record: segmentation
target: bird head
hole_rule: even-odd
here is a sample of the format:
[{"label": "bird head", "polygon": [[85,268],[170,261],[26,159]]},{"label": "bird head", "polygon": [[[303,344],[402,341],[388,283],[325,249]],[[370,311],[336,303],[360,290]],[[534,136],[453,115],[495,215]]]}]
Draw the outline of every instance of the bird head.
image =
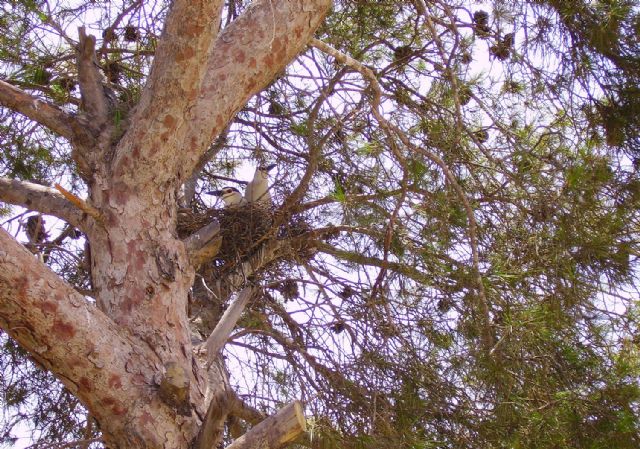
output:
[{"label": "bird head", "polygon": [[234,206],[242,204],[244,199],[242,195],[237,188],[233,187],[225,187],[220,190],[210,191],[205,193],[220,197],[224,202],[226,207]]},{"label": "bird head", "polygon": [[265,174],[267,173],[276,166],[275,162],[274,164],[269,164],[267,165],[263,164],[259,166],[258,165],[258,170],[265,173]]}]

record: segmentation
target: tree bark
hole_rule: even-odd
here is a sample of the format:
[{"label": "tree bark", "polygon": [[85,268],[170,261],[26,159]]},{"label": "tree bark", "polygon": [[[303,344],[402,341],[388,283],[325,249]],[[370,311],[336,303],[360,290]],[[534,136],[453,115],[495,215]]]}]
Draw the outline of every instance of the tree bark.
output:
[{"label": "tree bark", "polygon": [[[161,361],[148,346],[122,329],[40,262],[5,231],[0,228],[0,321],[0,325],[13,338],[40,364],[55,375],[73,393],[81,400],[100,424],[106,442],[112,447],[163,447],[166,443],[171,447],[184,447],[196,431],[193,420],[184,420],[160,400],[156,392],[154,374],[161,369]],[[175,432],[177,425],[188,427],[189,431]]]}]

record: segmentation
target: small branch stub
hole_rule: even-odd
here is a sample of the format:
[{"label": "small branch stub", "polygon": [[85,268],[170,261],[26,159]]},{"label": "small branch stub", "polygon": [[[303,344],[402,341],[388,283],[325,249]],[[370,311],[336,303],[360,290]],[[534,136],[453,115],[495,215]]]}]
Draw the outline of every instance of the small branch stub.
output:
[{"label": "small branch stub", "polygon": [[81,210],[86,213],[100,223],[103,223],[102,217],[99,211],[95,208],[88,204],[83,200],[65,189],[60,185],[56,183],[54,185],[55,189],[59,191],[65,198]]},{"label": "small branch stub", "polygon": [[188,374],[182,366],[175,362],[169,362],[165,364],[165,374],[161,381],[159,392],[160,396],[164,402],[172,407],[180,414],[188,417],[191,413],[191,407],[189,401],[189,388],[190,384]]}]

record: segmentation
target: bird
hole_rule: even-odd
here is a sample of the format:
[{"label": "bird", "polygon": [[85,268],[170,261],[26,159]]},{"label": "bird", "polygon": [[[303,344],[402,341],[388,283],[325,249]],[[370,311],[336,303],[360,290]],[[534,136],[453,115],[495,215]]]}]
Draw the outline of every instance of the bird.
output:
[{"label": "bird", "polygon": [[251,204],[258,204],[264,206],[271,206],[271,196],[268,190],[268,172],[275,167],[276,164],[270,164],[268,165],[261,165],[256,168],[253,178],[248,184],[245,190],[244,199]]},{"label": "bird", "polygon": [[25,233],[29,239],[30,243],[42,243],[48,238],[48,234],[45,229],[45,223],[44,218],[40,215],[32,215],[27,218],[26,223]]},{"label": "bird", "polygon": [[220,197],[224,202],[226,208],[235,208],[243,206],[247,204],[247,201],[242,195],[237,188],[233,187],[225,187],[220,190],[210,191],[205,193]]}]

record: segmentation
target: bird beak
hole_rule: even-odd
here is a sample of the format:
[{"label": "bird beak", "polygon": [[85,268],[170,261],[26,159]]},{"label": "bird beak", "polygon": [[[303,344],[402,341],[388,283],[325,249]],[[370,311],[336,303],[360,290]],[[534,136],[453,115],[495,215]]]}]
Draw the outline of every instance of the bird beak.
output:
[{"label": "bird beak", "polygon": [[221,196],[223,195],[223,191],[221,190],[216,190],[212,191],[205,192],[205,194],[207,194],[217,196]]}]

